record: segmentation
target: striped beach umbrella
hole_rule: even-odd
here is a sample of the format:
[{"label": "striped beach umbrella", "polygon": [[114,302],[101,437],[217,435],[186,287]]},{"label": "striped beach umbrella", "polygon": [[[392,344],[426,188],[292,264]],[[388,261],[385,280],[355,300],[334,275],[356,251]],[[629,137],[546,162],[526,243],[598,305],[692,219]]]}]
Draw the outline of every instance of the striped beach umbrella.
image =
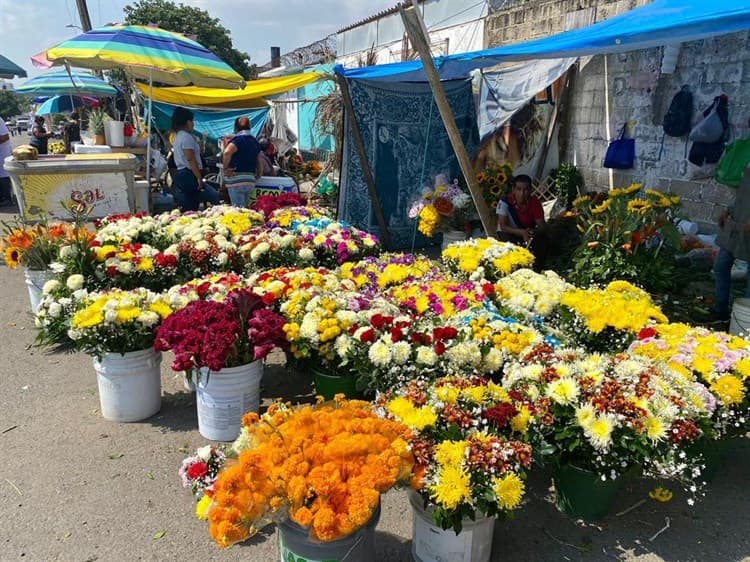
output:
[{"label": "striped beach umbrella", "polygon": [[16,93],[40,96],[49,96],[70,94],[103,97],[116,95],[117,90],[102,79],[86,72],[69,72],[63,70],[48,73],[32,78],[15,89]]},{"label": "striped beach umbrella", "polygon": [[45,58],[55,65],[67,63],[71,66],[94,69],[122,68],[133,77],[147,81],[153,81],[175,86],[193,85],[217,88],[240,88],[244,86],[243,78],[213,53],[198,43],[182,35],[151,26],[127,25],[110,25],[88,31],[44,51]]},{"label": "striped beach umbrella", "polygon": [[[151,91],[154,81],[173,86],[193,85],[214,88],[236,89],[244,87],[245,83],[240,75],[205,47],[181,34],[170,32],[154,26],[124,25],[110,25],[88,31],[61,43],[31,58],[35,64],[69,65],[82,68],[99,69],[121,68],[134,78],[149,81],[149,101],[147,127],[149,138],[151,129],[152,101]],[[151,142],[147,143],[146,176],[150,180],[151,154]]]},{"label": "striped beach umbrella", "polygon": [[98,99],[84,96],[74,96],[66,95],[64,96],[55,96],[39,101],[40,105],[35,109],[35,114],[39,115],[56,114],[72,111],[76,108],[83,107],[87,107],[91,108],[100,106]]},{"label": "striped beach umbrella", "polygon": [[26,71],[5,57],[0,54],[0,78],[9,79],[16,77],[26,77],[27,75]]}]

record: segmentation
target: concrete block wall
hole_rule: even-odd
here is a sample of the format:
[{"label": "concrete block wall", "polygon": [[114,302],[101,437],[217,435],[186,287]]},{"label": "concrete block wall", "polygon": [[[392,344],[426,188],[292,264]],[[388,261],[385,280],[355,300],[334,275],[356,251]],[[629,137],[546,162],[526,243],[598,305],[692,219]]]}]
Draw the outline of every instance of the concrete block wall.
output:
[{"label": "concrete block wall", "polygon": [[[683,201],[682,212],[705,232],[715,232],[717,217],[734,198],[734,190],[712,180],[713,166],[696,167],[686,159],[686,139],[664,136],[661,121],[673,96],[684,83],[690,85],[694,99],[694,122],[699,122],[699,112],[709,106],[714,96],[724,93],[729,96],[729,115],[735,139],[749,136],[748,121],[750,114],[750,31],[681,44],[676,70],[672,75],[660,75],[662,48],[582,58],[571,95],[568,116],[566,154],[561,154],[560,162],[574,162],[583,174],[588,188],[603,190],[642,181],[647,187],[681,195]],[[544,0],[527,4],[520,4],[488,17],[485,33],[489,47],[516,42],[564,31],[566,22],[584,10],[593,11],[593,21],[599,21],[644,4],[646,0]],[[636,139],[636,161],[633,170],[611,170],[601,167],[609,139],[614,138],[625,122],[629,136]]]}]

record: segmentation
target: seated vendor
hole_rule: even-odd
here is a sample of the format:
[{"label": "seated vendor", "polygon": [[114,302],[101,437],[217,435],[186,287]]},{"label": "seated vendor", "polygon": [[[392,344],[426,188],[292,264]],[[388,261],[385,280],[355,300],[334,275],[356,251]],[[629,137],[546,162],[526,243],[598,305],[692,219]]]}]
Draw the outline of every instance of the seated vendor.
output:
[{"label": "seated vendor", "polygon": [[546,257],[548,244],[544,233],[540,230],[545,224],[544,213],[541,202],[532,192],[532,179],[527,175],[518,175],[513,179],[511,192],[499,200],[496,211],[497,217],[497,238],[502,241],[511,242],[521,246],[528,247],[535,256],[534,270],[540,271],[543,267]]}]

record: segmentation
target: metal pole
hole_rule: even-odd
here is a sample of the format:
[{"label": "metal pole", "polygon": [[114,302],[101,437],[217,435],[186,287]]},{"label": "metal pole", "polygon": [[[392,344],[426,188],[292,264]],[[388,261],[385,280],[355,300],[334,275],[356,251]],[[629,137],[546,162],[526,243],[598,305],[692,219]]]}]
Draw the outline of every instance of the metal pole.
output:
[{"label": "metal pole", "polygon": [[393,247],[387,228],[378,197],[375,181],[370,168],[366,150],[361,136],[361,132],[354,111],[353,104],[346,80],[343,76],[337,74],[337,80],[341,89],[342,97],[346,111],[349,115],[349,120],[354,144],[359,157],[365,181],[367,185],[371,203],[380,231],[380,239],[386,249],[389,250]]},{"label": "metal pole", "polygon": [[399,9],[407,32],[412,43],[419,53],[436,103],[465,180],[487,236],[492,236],[496,230],[496,224],[493,220],[488,207],[476,179],[469,157],[457,126],[445,92],[434,64],[427,39],[424,32],[424,25],[418,12],[413,5],[406,7],[402,4]]},{"label": "metal pole", "polygon": [[149,93],[147,123],[147,149],[146,180],[150,187],[150,177],[151,167],[150,163],[151,149],[151,140],[150,136],[151,132],[152,100],[152,90],[153,86],[152,73],[152,69],[149,67]]}]

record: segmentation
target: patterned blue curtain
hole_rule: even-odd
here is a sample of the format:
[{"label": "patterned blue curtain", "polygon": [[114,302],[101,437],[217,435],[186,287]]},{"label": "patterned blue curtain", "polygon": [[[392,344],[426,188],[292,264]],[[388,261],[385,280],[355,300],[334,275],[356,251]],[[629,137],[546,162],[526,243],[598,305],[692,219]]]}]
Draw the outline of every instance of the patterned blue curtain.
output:
[{"label": "patterned blue curtain", "polygon": [[[428,239],[416,232],[416,220],[409,218],[407,214],[412,202],[420,196],[423,186],[433,185],[435,174],[444,173],[450,179],[461,177],[458,163],[428,83],[396,83],[348,80],[356,118],[360,128],[384,217],[395,249],[410,249],[415,239],[415,248],[438,242],[438,238]],[[347,114],[338,216],[359,228],[378,235],[379,229],[372,207],[360,160],[351,136]],[[470,80],[442,82],[455,119],[469,154],[473,153],[478,143],[478,134]]]}]

